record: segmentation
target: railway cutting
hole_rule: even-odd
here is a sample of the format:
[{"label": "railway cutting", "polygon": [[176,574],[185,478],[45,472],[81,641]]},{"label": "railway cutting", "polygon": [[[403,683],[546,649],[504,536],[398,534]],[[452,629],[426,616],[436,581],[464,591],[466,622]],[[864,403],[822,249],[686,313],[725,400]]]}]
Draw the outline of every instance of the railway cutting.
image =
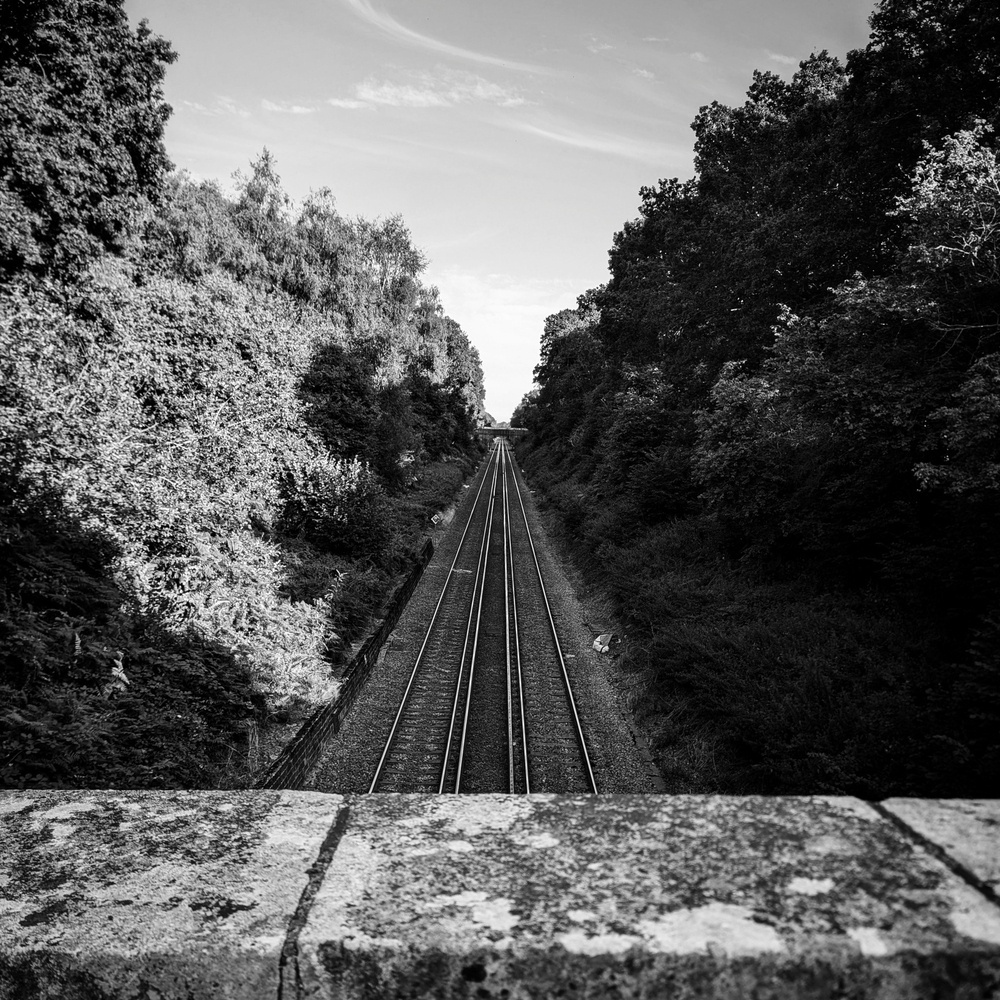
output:
[{"label": "railway cutting", "polygon": [[394,634],[386,656],[308,781],[308,787],[338,792],[487,793],[651,791],[657,783],[648,761],[643,760],[572,594],[531,511],[532,503],[508,442],[498,438],[480,468]]}]

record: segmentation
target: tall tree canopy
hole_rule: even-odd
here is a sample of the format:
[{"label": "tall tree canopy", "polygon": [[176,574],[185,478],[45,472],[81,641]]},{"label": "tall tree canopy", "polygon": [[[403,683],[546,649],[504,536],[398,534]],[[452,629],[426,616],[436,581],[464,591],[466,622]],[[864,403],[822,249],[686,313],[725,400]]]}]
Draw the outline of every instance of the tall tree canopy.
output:
[{"label": "tall tree canopy", "polygon": [[236,180],[236,196],[169,171],[162,139],[168,113],[160,87],[173,51],[144,24],[130,28],[120,0],[0,0],[0,785],[215,786],[253,781],[255,726],[300,715],[335,696],[332,662],[364,628],[433,512],[451,501],[480,450],[472,428],[483,395],[479,354],[438,302],[430,316],[421,314],[423,257],[401,219],[349,219],[338,212],[331,192],[322,188],[295,211],[266,148]]},{"label": "tall tree canopy", "polygon": [[[536,389],[516,415],[531,430],[529,468],[561,480],[550,491],[576,537],[620,571],[623,614],[646,637],[644,648],[683,671],[663,635],[698,659],[715,639],[668,625],[701,584],[676,585],[678,552],[693,562],[731,559],[772,581],[794,575],[806,593],[816,579],[847,594],[877,592],[876,604],[920,621],[922,663],[909,663],[904,688],[915,701],[899,715],[916,719],[939,739],[915,750],[928,771],[954,774],[934,754],[1000,759],[997,742],[963,723],[979,698],[1000,726],[997,686],[1000,552],[1000,182],[997,129],[1000,125],[1000,8],[991,0],[880,0],[871,17],[871,42],[841,60],[824,51],[805,58],[790,79],[755,71],[743,105],[707,104],[694,120],[696,173],[691,180],[666,179],[640,190],[639,215],[613,237],[609,282],[574,309],[549,318],[542,336]],[[843,747],[873,736],[842,735],[825,779],[846,788],[836,769],[861,767]],[[892,715],[873,691],[873,718]],[[964,664],[943,680],[940,661]],[[732,616],[731,606],[722,601],[712,621]],[[763,734],[762,723],[744,718],[741,728]],[[718,666],[736,689],[736,667]],[[744,675],[778,668],[744,664]]]},{"label": "tall tree canopy", "polygon": [[136,214],[143,198],[157,195],[169,164],[161,139],[170,108],[164,103],[161,84],[166,66],[176,58],[168,43],[151,33],[144,21],[133,31],[119,0],[5,0],[0,5],[0,271],[8,274],[26,269],[39,273],[56,268],[65,273],[94,257],[102,248],[115,246]]}]

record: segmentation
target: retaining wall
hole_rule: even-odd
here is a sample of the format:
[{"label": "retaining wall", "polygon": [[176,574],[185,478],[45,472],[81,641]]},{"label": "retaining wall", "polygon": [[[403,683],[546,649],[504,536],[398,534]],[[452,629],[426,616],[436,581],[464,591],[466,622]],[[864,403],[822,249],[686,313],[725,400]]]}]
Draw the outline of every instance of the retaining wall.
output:
[{"label": "retaining wall", "polygon": [[222,998],[550,998],[555,997],[870,998],[985,998],[1000,995],[1000,802],[892,800],[874,805],[847,798],[750,798],[673,796],[340,796],[309,792],[259,790],[230,792],[38,791],[0,792],[0,999],[218,1000]]},{"label": "retaining wall", "polygon": [[326,740],[336,734],[364,684],[377,664],[380,652],[399,619],[434,551],[432,540],[428,538],[417,555],[417,561],[405,580],[397,587],[389,601],[382,621],[372,634],[367,638],[344,671],[342,685],[335,701],[317,710],[310,716],[272,764],[258,784],[260,788],[296,788],[301,786],[316,763]]}]

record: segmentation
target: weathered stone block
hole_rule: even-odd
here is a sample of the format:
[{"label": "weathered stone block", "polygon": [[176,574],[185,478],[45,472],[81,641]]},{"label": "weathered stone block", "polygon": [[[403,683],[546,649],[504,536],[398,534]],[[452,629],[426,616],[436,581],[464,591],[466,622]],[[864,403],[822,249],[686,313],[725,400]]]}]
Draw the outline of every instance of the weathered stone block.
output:
[{"label": "weathered stone block", "polygon": [[1000,910],[871,807],[852,799],[600,796],[467,797],[376,796],[352,800],[348,824],[297,945],[303,995],[322,997],[677,997],[858,998],[989,997],[1000,988]]},{"label": "weathered stone block", "polygon": [[882,806],[919,834],[935,845],[979,879],[996,894],[1000,894],[1000,800],[987,800],[909,799],[898,798],[885,801]]},{"label": "weathered stone block", "polygon": [[269,998],[277,997],[281,951],[313,865],[341,804],[340,797],[307,793],[249,792],[27,791],[0,794],[0,998],[143,998]]},{"label": "weathered stone block", "polygon": [[996,803],[899,801],[875,807],[851,799],[630,796],[333,796],[304,792],[35,792],[0,792],[0,1000],[124,998],[131,1000],[249,998],[533,997],[893,998],[953,997],[968,1000],[1000,996],[1000,907],[990,883],[1000,845]]}]

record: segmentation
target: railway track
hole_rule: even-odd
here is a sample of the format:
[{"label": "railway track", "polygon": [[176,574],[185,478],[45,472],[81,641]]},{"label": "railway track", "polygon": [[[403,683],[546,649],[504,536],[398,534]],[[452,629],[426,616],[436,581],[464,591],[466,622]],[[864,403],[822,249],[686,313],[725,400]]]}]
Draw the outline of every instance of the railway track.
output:
[{"label": "railway track", "polygon": [[479,475],[473,502],[370,784],[369,792],[597,792],[588,748],[527,518],[520,483],[507,443],[498,440]]}]

